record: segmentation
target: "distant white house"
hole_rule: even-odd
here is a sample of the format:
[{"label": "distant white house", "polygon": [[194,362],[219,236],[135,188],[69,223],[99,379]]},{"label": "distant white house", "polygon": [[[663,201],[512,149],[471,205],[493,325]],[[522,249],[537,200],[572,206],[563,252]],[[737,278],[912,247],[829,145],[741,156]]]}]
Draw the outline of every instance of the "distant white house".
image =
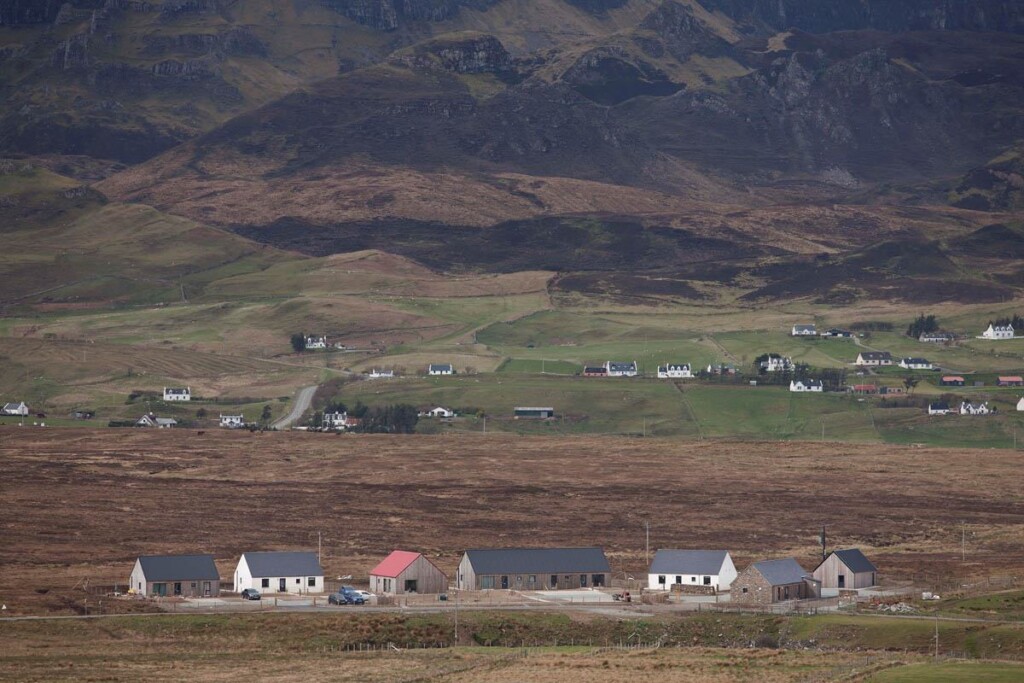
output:
[{"label": "distant white house", "polygon": [[456,416],[456,413],[452,410],[439,406],[432,409],[420,412],[419,417],[440,418],[452,418]]},{"label": "distant white house", "polygon": [[929,343],[945,343],[954,341],[956,337],[953,333],[941,331],[936,331],[934,332],[925,332],[921,333],[918,339],[920,342]]},{"label": "distant white house", "polygon": [[817,334],[816,325],[812,324],[798,324],[793,326],[791,332],[791,336],[816,336]]},{"label": "distant white house", "polygon": [[893,364],[892,356],[890,352],[875,352],[865,351],[859,353],[857,358],[855,364],[859,366],[888,366]]},{"label": "distant white house", "polygon": [[163,392],[163,399],[165,402],[170,401],[191,401],[191,394],[190,387],[180,388],[164,387]]},{"label": "distant white house", "polygon": [[225,415],[221,414],[219,417],[219,426],[225,428],[241,428],[246,426],[245,420],[243,415]]},{"label": "distant white house", "polygon": [[635,377],[638,373],[638,369],[636,361],[626,362],[607,361],[605,365],[607,376],[612,377]]},{"label": "distant white house", "polygon": [[852,332],[843,329],[837,328],[831,328],[821,333],[820,336],[824,337],[835,338],[852,338]]},{"label": "distant white house", "polygon": [[668,365],[658,366],[657,373],[657,377],[661,379],[676,378],[692,378],[693,375],[689,364],[666,364]]},{"label": "distant white house", "polygon": [[321,425],[323,429],[330,430],[335,430],[342,431],[348,428],[348,419],[347,412],[343,411],[337,412],[325,412],[323,415]]},{"label": "distant white house", "polygon": [[393,370],[379,370],[374,368],[366,375],[370,379],[377,379],[392,378],[395,376]]},{"label": "distant white house", "polygon": [[1012,325],[998,326],[990,324],[986,330],[981,334],[980,339],[997,340],[1014,339],[1014,329]]},{"label": "distant white house", "polygon": [[899,367],[907,369],[920,370],[930,370],[934,369],[934,365],[926,359],[922,358],[902,358],[899,364]]},{"label": "distant white house", "polygon": [[823,383],[819,380],[792,380],[790,384],[790,392],[823,392]]},{"label": "distant white house", "polygon": [[451,375],[455,374],[454,368],[452,364],[430,364],[428,367],[428,375],[435,376]]},{"label": "distant white house", "polygon": [[976,403],[962,402],[960,408],[959,413],[962,415],[987,415],[992,412],[987,403],[987,402]]},{"label": "distant white house", "polygon": [[759,364],[761,369],[766,372],[783,372],[793,370],[795,366],[791,358],[779,356],[773,354]]},{"label": "distant white house", "polygon": [[172,428],[177,426],[177,421],[172,418],[164,418],[158,417],[153,414],[145,414],[136,422],[136,426],[144,427],[165,428]]},{"label": "distant white house", "polygon": [[649,569],[648,588],[652,590],[671,590],[673,586],[689,587],[700,586],[717,591],[728,590],[737,573],[730,555],[726,550],[682,550],[660,549],[656,552]]},{"label": "distant white house", "polygon": [[317,556],[316,552],[246,552],[241,556],[234,574],[234,589],[236,593],[248,588],[253,588],[263,593],[290,593],[303,594],[324,592],[324,573]]},{"label": "distant white house", "polygon": [[1024,397],[1023,397],[1018,401],[1017,406],[1017,410],[1020,411],[1024,411]]},{"label": "distant white house", "polygon": [[930,415],[948,415],[951,411],[950,406],[944,402],[935,402],[929,404],[928,413]]},{"label": "distant white house", "polygon": [[326,336],[307,336],[305,339],[305,349],[310,350],[326,349],[328,345]]},{"label": "distant white house", "polygon": [[19,402],[17,403],[6,403],[3,408],[3,414],[13,416],[25,416],[29,415],[29,407],[23,402]]}]

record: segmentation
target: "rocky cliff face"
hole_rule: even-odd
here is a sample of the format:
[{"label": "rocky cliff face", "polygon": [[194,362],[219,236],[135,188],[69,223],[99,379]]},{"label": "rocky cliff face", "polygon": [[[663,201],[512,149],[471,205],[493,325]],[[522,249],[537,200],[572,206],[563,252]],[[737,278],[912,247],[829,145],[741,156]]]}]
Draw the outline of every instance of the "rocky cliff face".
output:
[{"label": "rocky cliff face", "polygon": [[450,19],[456,15],[462,7],[471,7],[477,9],[485,9],[501,0],[321,0],[322,4],[361,24],[383,31],[392,31],[409,22],[422,21],[438,22]]},{"label": "rocky cliff face", "polygon": [[418,69],[437,69],[454,73],[506,73],[512,68],[512,58],[498,39],[490,35],[475,35],[462,38],[449,38],[427,41],[393,57],[390,62]]}]

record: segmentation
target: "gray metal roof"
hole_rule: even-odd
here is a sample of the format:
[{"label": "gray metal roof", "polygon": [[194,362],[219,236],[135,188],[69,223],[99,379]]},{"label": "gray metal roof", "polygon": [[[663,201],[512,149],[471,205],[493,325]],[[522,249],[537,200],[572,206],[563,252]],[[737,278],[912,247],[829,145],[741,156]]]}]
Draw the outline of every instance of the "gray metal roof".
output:
[{"label": "gray metal roof", "polygon": [[784,559],[763,561],[751,565],[772,585],[782,585],[798,583],[802,582],[803,578],[810,575],[795,559],[788,558]]},{"label": "gray metal roof", "polygon": [[794,329],[798,331],[811,331],[816,330],[816,324],[798,324],[793,326]]},{"label": "gray metal roof", "polygon": [[636,361],[628,362],[619,362],[609,361],[607,366],[610,372],[611,371],[623,372],[636,370]]},{"label": "gray metal roof", "polygon": [[243,554],[251,574],[254,577],[296,577],[323,576],[323,570],[317,558],[317,554],[312,552],[248,552]]},{"label": "gray metal roof", "polygon": [[656,553],[650,567],[649,573],[656,574],[682,574],[705,575],[718,575],[729,552],[722,550],[685,550],[659,549]]},{"label": "gray metal roof", "polygon": [[428,367],[430,371],[452,371],[454,367],[450,364],[432,364]]},{"label": "gray metal roof", "polygon": [[855,573],[862,573],[877,572],[876,568],[859,549],[834,550],[832,554],[836,555],[849,570]]},{"label": "gray metal roof", "polygon": [[585,548],[518,548],[496,549],[475,549],[465,551],[476,575],[509,574],[565,574],[577,572],[611,572],[610,567],[602,549],[597,547]]},{"label": "gray metal roof", "polygon": [[192,555],[141,556],[138,558],[147,581],[208,580],[219,580],[219,575],[212,554]]},{"label": "gray metal roof", "polygon": [[886,351],[884,352],[875,352],[865,351],[860,354],[862,358],[869,359],[884,359],[891,358],[891,353]]}]

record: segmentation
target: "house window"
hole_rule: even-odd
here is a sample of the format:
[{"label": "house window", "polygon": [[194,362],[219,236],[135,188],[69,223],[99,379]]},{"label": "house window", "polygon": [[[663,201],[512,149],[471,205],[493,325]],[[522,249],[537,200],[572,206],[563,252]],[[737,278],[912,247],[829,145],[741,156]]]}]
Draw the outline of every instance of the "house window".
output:
[{"label": "house window", "polygon": [[587,585],[587,575],[585,574],[581,574],[580,577],[580,586],[582,587],[586,587]]},{"label": "house window", "polygon": [[261,582],[261,587],[264,588],[269,588],[270,582],[269,578],[263,578]]},{"label": "house window", "polygon": [[523,582],[523,580],[522,575],[516,575],[516,579],[515,582],[517,586],[521,586]]},{"label": "house window", "polygon": [[494,576],[481,576],[480,579],[480,585],[481,589],[494,589]]},{"label": "house window", "polygon": [[536,585],[537,580],[536,575],[529,575],[528,578],[528,585],[532,587]]},{"label": "house window", "polygon": [[296,578],[295,580],[295,584],[301,584],[301,578]]},{"label": "house window", "polygon": [[682,584],[682,577],[681,575],[677,575],[675,578],[675,584],[680,585]]},{"label": "house window", "polygon": [[707,586],[711,585],[711,577],[709,576],[704,576],[703,579],[703,585]]},{"label": "house window", "polygon": [[658,581],[659,585],[665,585],[666,583],[666,576],[664,575],[659,575],[658,577]]},{"label": "house window", "polygon": [[308,587],[315,587],[316,585],[316,577],[308,577],[307,582]]},{"label": "house window", "polygon": [[747,587],[743,587],[742,589],[742,593],[744,594],[748,593],[748,589]]},{"label": "house window", "polygon": [[697,579],[696,576],[691,576],[691,583],[696,583]]},{"label": "house window", "polygon": [[195,590],[197,587],[197,583],[195,582],[191,582],[191,589]]},{"label": "house window", "polygon": [[551,575],[550,578],[550,587],[553,588],[557,588],[558,584],[558,579],[557,575]]}]

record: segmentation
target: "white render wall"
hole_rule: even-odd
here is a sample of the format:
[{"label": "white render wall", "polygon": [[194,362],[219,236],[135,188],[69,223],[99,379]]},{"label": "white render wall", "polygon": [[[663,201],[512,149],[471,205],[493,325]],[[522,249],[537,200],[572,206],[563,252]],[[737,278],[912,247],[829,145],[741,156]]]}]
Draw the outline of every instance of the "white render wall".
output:
[{"label": "white render wall", "polygon": [[[649,574],[648,588],[652,590],[670,590],[672,585],[676,583],[676,576],[681,577],[681,585],[698,586],[704,586],[703,580],[705,576],[710,576],[711,581],[710,585],[714,587],[716,591],[727,591],[738,574],[730,555],[727,554],[718,574],[707,575],[675,574]],[[659,583],[659,576],[665,576],[665,585]]]},{"label": "white render wall", "polygon": [[137,559],[132,571],[130,578],[130,584],[129,589],[135,591],[140,594],[144,594],[146,589],[146,580],[141,566],[141,562]]},{"label": "white render wall", "polygon": [[[315,581],[315,586],[308,586],[308,577],[304,576],[298,577],[252,577],[247,564],[243,555],[239,561],[234,574],[234,592],[239,593],[246,588],[254,588],[262,594],[270,595],[280,593],[279,586],[280,579],[284,578],[286,582],[286,589],[283,593],[296,594],[311,594],[324,592],[324,579],[322,575],[314,577]],[[269,587],[263,587],[263,578],[269,579]]]}]

